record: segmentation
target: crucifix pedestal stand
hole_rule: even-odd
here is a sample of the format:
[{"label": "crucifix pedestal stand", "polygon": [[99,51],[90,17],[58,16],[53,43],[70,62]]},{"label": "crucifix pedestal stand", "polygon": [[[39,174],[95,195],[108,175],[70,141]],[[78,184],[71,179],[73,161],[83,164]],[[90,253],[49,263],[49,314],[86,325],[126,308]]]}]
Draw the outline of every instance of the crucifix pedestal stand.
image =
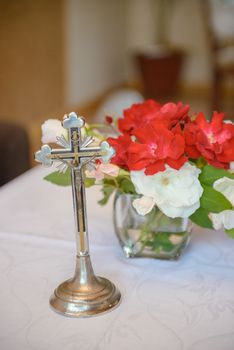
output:
[{"label": "crucifix pedestal stand", "polygon": [[81,317],[90,317],[109,310],[117,306],[121,297],[120,293],[112,282],[104,278],[95,275],[91,263],[89,251],[88,231],[87,222],[84,177],[84,166],[91,161],[102,156],[101,147],[86,147],[93,141],[89,137],[83,141],[81,135],[81,129],[85,123],[83,119],[72,112],[63,121],[63,127],[67,129],[69,133],[69,143],[63,138],[57,138],[64,149],[52,149],[47,145],[42,146],[41,150],[35,153],[35,159],[45,165],[50,166],[55,161],[60,161],[66,167],[70,167],[71,174],[74,214],[75,218],[77,251],[76,266],[74,277],[64,282],[57,287],[50,299],[50,304],[55,311],[68,316]]}]

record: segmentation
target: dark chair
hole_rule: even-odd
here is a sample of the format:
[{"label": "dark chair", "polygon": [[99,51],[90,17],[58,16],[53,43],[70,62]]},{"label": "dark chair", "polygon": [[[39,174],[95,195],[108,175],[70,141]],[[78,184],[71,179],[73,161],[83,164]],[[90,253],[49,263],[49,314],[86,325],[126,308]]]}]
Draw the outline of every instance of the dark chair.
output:
[{"label": "dark chair", "polygon": [[202,0],[201,2],[205,28],[208,36],[208,41],[210,45],[211,55],[212,81],[212,85],[211,108],[213,110],[222,110],[222,86],[224,81],[228,79],[234,79],[234,3],[229,1],[211,0]]},{"label": "dark chair", "polygon": [[0,186],[1,186],[24,172],[30,168],[29,149],[29,141],[28,136],[26,132],[22,127],[15,125],[1,122],[0,125]]}]

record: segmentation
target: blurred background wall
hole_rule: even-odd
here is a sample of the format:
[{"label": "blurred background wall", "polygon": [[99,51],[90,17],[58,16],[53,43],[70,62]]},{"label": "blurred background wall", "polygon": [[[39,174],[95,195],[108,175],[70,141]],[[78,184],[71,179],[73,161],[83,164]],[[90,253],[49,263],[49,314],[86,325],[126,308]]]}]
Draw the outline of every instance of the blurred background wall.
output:
[{"label": "blurred background wall", "polygon": [[[65,93],[68,106],[83,102],[98,96],[101,91],[125,82],[131,83],[139,77],[133,57],[135,51],[155,44],[157,33],[157,6],[153,6],[157,0],[79,0],[66,0],[65,5],[65,29],[66,47],[65,54],[66,86]],[[181,85],[185,87],[202,88],[207,88],[210,83],[210,66],[209,49],[207,43],[207,39],[201,14],[200,2],[196,0],[179,0],[173,7],[168,35],[171,43],[184,49],[187,53],[187,57],[183,71]]]},{"label": "blurred background wall", "polygon": [[[134,51],[155,43],[156,33],[156,13],[152,12],[152,0],[39,0],[35,1],[27,0],[0,0],[0,29],[1,37],[0,46],[1,50],[0,61],[0,115],[23,120],[27,117],[31,119],[45,117],[84,103],[99,96],[104,92],[113,87],[137,79],[137,72],[133,58]],[[207,87],[210,81],[209,54],[200,11],[199,0],[179,0],[173,8],[172,18],[169,34],[171,42],[183,48],[188,54],[182,76],[182,85]]]},{"label": "blurred background wall", "polygon": [[63,16],[64,7],[62,0],[38,0],[34,1],[28,0],[0,0],[0,32],[1,36],[0,45],[0,114],[1,118],[8,118],[18,120],[23,123],[27,119],[31,120],[47,113],[59,113],[63,107],[64,101],[64,14]]},{"label": "blurred background wall", "polygon": [[[27,130],[30,140],[30,152],[38,148],[40,143],[40,123],[49,117],[61,118],[62,114],[73,109],[85,114],[90,121],[103,98],[114,89],[130,87],[141,91],[142,87],[139,72],[134,55],[137,52],[155,44],[162,24],[161,0],[23,0],[0,0],[0,121],[9,121],[20,124]],[[197,111],[202,102],[207,110],[212,79],[211,52],[204,21],[202,1],[194,0],[170,0],[168,10],[170,16],[166,26],[167,38],[171,45],[178,47],[184,51],[186,57],[183,64],[179,84],[179,89],[175,99],[183,99],[185,103],[191,101]],[[197,95],[200,100],[197,105]]]},{"label": "blurred background wall", "polygon": [[68,0],[64,2],[64,21],[65,43],[65,104],[69,107],[85,102],[97,97],[112,86],[117,86],[123,83],[126,79],[124,68],[126,52],[127,14],[127,9],[128,1],[104,0]]}]

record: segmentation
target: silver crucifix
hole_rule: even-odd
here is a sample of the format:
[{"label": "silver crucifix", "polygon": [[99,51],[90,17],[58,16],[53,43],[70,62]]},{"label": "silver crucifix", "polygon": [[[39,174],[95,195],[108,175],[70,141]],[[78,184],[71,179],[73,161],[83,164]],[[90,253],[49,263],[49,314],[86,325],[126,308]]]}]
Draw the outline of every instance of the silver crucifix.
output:
[{"label": "silver crucifix", "polygon": [[88,146],[94,141],[90,136],[82,139],[81,130],[85,123],[83,117],[78,117],[76,113],[72,112],[68,116],[66,115],[62,123],[63,127],[68,130],[68,141],[63,137],[58,137],[57,141],[64,149],[52,149],[47,145],[42,146],[41,150],[35,153],[35,160],[47,166],[51,166],[55,161],[60,162],[59,169],[62,173],[69,167],[71,171],[71,176],[74,212],[76,229],[77,257],[75,276],[71,279],[61,284],[55,291],[50,300],[51,306],[57,311],[66,315],[78,317],[85,317],[94,315],[108,310],[116,306],[120,300],[120,294],[117,288],[107,279],[95,276],[90,260],[86,204],[84,177],[84,167],[98,158],[105,158],[108,147],[107,143],[103,142],[100,147],[92,147]]}]

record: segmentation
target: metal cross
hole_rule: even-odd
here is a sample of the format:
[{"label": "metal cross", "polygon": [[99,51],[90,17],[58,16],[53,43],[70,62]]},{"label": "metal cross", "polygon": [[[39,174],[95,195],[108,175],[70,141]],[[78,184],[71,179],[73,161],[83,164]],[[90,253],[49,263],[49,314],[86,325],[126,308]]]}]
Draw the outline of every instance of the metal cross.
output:
[{"label": "metal cross", "polygon": [[100,147],[88,147],[93,141],[92,137],[87,137],[83,140],[81,134],[81,130],[85,123],[84,119],[73,113],[66,116],[62,124],[69,132],[68,142],[64,137],[58,137],[57,142],[65,149],[52,149],[47,145],[42,146],[41,150],[35,153],[35,159],[45,165],[50,166],[55,161],[60,161],[59,170],[63,172],[69,167],[71,169],[72,189],[76,228],[77,255],[76,260],[76,267],[74,277],[64,282],[57,287],[50,299],[50,305],[58,312],[68,316],[81,317],[93,316],[111,309],[115,307],[119,302],[121,297],[120,293],[113,283],[105,278],[96,276],[93,270],[89,253],[86,207],[84,179],[84,166],[100,156],[105,163],[113,154],[114,150],[110,147],[106,141],[102,142]]},{"label": "metal cross", "polygon": [[[66,149],[51,149],[51,147],[47,145],[43,145],[40,151],[35,153],[35,160],[47,166],[51,166],[54,161],[59,161],[63,163],[58,168],[63,171],[70,167],[71,171],[73,202],[77,235],[77,252],[79,256],[84,256],[89,254],[88,234],[87,223],[86,202],[85,195],[84,174],[83,169],[85,165],[97,158],[100,158],[103,154],[103,147],[88,147],[93,141],[92,137],[88,137],[82,140],[81,131],[85,124],[83,117],[78,117],[76,113],[73,112],[68,115],[66,115],[62,123],[63,127],[69,131],[68,143],[64,137],[58,137],[57,140],[60,145]],[[104,141],[104,149],[106,145]]]}]

